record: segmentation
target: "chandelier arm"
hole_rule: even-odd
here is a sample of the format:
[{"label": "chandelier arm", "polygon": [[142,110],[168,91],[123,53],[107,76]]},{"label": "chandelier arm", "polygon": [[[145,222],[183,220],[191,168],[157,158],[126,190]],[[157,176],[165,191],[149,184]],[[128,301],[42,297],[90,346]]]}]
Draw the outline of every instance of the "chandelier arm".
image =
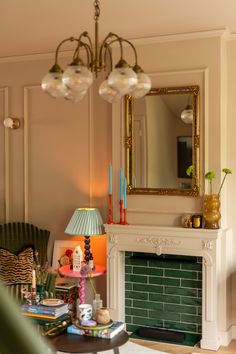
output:
[{"label": "chandelier arm", "polygon": [[128,40],[123,38],[120,38],[120,40],[129,44],[132,48],[134,52],[135,60],[135,65],[137,65],[137,53],[136,49],[132,43]]},{"label": "chandelier arm", "polygon": [[[102,43],[100,48],[99,55],[99,60],[100,64],[102,62],[102,58],[104,49],[104,47],[106,52],[106,48],[110,47],[111,44],[115,42],[119,42],[120,47],[121,59],[123,59],[123,48],[121,39],[123,39],[114,33],[110,32],[105,38]],[[112,37],[116,37],[116,38],[109,42],[108,43],[108,39],[111,39]]]},{"label": "chandelier arm", "polygon": [[109,46],[105,46],[104,57],[104,65],[103,63],[104,71],[106,66],[105,65],[106,61],[107,53],[109,54],[110,70],[111,72],[113,68],[113,64],[112,55],[111,48]]},{"label": "chandelier arm", "polygon": [[93,55],[92,50],[88,44],[78,39],[75,40],[78,41],[78,44],[74,52],[73,57],[73,61],[75,61],[79,56],[79,51],[81,47],[85,47],[84,48],[86,52],[87,58],[87,66],[89,67],[91,64],[93,59]]},{"label": "chandelier arm", "polygon": [[76,40],[76,38],[72,37],[68,37],[70,38],[67,38],[61,41],[59,44],[56,49],[55,56],[55,65],[58,65],[58,56],[60,47],[66,42],[68,41],[72,41],[71,42]]}]

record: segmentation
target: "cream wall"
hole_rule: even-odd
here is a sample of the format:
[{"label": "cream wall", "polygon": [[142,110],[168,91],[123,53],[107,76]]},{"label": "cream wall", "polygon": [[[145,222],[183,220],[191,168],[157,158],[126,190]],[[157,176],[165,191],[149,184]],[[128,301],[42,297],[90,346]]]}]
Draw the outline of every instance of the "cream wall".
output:
[{"label": "cream wall", "polygon": [[[20,118],[21,126],[19,130],[6,130],[0,123],[0,222],[19,220],[26,220],[51,230],[53,239],[67,239],[64,230],[76,206],[98,206],[106,222],[107,215],[108,165],[112,159],[114,173],[113,178],[115,220],[118,220],[119,171],[120,167],[125,167],[125,156],[123,146],[123,135],[124,121],[122,104],[116,103],[112,107],[100,99],[97,94],[100,77],[89,94],[83,101],[75,105],[63,100],[53,100],[41,91],[39,87],[41,79],[52,64],[52,59],[37,56],[31,59],[11,60],[7,62],[0,62],[1,85],[0,90],[0,120],[7,114]],[[225,34],[218,31],[206,36],[175,36],[158,39],[133,41],[139,53],[140,65],[150,74],[154,86],[174,86],[196,84],[200,85],[201,103],[200,115],[201,131],[201,174],[210,169],[215,171],[218,177],[215,183],[219,183],[221,167],[229,166],[235,171],[235,124],[236,105],[235,101],[236,83],[236,41],[226,41]],[[185,212],[201,212],[201,198],[181,197],[148,196],[132,195],[127,199],[128,221],[133,224],[179,225],[180,216]],[[233,174],[229,179],[222,195],[222,225],[231,227],[236,234],[235,209],[234,205],[236,190],[235,178]],[[233,266],[233,296],[236,292],[236,276],[234,276],[236,264],[234,260]],[[233,323],[236,323],[236,309],[233,304]],[[233,261],[235,258],[235,242],[232,251]]]}]

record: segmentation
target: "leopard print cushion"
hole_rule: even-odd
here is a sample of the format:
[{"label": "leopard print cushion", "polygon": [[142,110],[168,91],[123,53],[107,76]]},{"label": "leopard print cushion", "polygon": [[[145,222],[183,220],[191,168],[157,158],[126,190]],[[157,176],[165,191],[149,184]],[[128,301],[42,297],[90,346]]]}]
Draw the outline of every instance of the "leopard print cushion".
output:
[{"label": "leopard print cushion", "polygon": [[34,251],[32,247],[27,247],[16,255],[5,249],[0,248],[0,280],[9,285],[11,284],[28,283],[32,283],[32,277],[33,261]]}]

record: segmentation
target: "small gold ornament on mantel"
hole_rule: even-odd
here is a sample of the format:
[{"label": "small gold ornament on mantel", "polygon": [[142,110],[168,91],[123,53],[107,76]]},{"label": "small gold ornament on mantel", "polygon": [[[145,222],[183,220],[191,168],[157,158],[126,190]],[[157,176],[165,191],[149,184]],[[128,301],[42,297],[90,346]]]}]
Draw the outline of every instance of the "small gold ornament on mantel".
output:
[{"label": "small gold ornament on mantel", "polygon": [[212,191],[212,181],[215,177],[215,173],[212,171],[207,172],[205,175],[205,179],[209,181],[210,185],[210,194],[208,195],[204,195],[203,204],[203,214],[205,223],[204,227],[208,229],[218,229],[219,227],[219,221],[221,217],[220,210],[220,193],[222,189],[225,179],[228,174],[232,174],[232,172],[229,168],[225,168],[221,170],[224,174],[224,176],[217,194],[213,194]]},{"label": "small gold ornament on mantel", "polygon": [[190,214],[184,214],[181,219],[181,223],[183,227],[188,228],[192,228],[192,215]]}]

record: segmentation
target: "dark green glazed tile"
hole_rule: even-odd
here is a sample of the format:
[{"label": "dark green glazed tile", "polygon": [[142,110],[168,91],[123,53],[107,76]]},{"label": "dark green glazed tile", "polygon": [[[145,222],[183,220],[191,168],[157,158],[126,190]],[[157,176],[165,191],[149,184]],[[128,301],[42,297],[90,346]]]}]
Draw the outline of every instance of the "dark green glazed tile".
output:
[{"label": "dark green glazed tile", "polygon": [[132,300],[128,299],[125,299],[125,306],[128,307],[132,307]]},{"label": "dark green glazed tile", "polygon": [[131,283],[125,282],[125,290],[133,290],[133,284]]},{"label": "dark green glazed tile", "polygon": [[140,267],[133,267],[133,274],[141,274],[150,275],[163,276],[163,269],[156,268]]},{"label": "dark green glazed tile", "polygon": [[147,267],[148,263],[149,262],[145,259],[137,258],[133,258],[133,257],[129,259],[128,264],[127,261],[125,263],[129,265],[133,265]]},{"label": "dark green glazed tile", "polygon": [[127,251],[125,251],[125,258],[127,258],[133,256],[133,252]]},{"label": "dark green glazed tile", "polygon": [[155,301],[167,303],[173,303],[180,304],[180,296],[168,295],[158,294],[154,294],[150,293],[149,296],[149,300],[151,301]]},{"label": "dark green glazed tile", "polygon": [[181,314],[181,322],[184,322],[196,324],[201,324],[202,322],[202,317],[200,316],[185,314]]},{"label": "dark green glazed tile", "polygon": [[144,309],[130,308],[128,309],[126,309],[126,314],[129,315],[143,317],[148,317],[148,310]]},{"label": "dark green glazed tile", "polygon": [[157,285],[153,285],[147,284],[149,285],[138,284],[134,283],[133,286],[133,290],[138,291],[144,291],[148,292],[163,293],[164,291],[164,287],[162,286]]},{"label": "dark green glazed tile", "polygon": [[196,307],[180,305],[176,304],[164,304],[164,310],[167,311],[180,313],[195,314],[197,313],[197,309]]},{"label": "dark green glazed tile", "polygon": [[198,280],[202,280],[202,273],[200,272],[198,272]]},{"label": "dark green glazed tile", "polygon": [[189,297],[181,297],[181,304],[186,305],[190,305],[197,306],[201,305],[202,301],[202,299]]},{"label": "dark green glazed tile", "polygon": [[132,275],[126,275],[125,277],[125,281],[129,282],[138,283],[147,283],[148,278],[146,276]]},{"label": "dark green glazed tile", "polygon": [[192,279],[196,280],[198,275],[197,272],[191,271],[174,270],[170,270],[166,269],[164,275],[167,277],[177,278]]},{"label": "dark green glazed tile", "polygon": [[202,298],[202,289],[198,289],[198,297],[201,298]]},{"label": "dark green glazed tile", "polygon": [[135,300],[133,300],[133,307],[137,308],[152,309],[154,310],[155,309],[163,310],[163,303],[152,302],[148,302],[147,300],[147,302]]},{"label": "dark green glazed tile", "polygon": [[152,267],[164,268],[175,269],[180,269],[180,263],[173,262],[169,261],[157,260],[151,260],[153,261],[149,261],[149,266]]},{"label": "dark green glazed tile", "polygon": [[129,274],[133,273],[133,267],[131,266],[127,266],[126,264],[125,269],[125,274]]},{"label": "dark green glazed tile", "polygon": [[168,321],[164,321],[164,326],[168,329],[183,331],[188,332],[197,333],[197,326],[193,324],[185,324],[176,322]]},{"label": "dark green glazed tile", "polygon": [[202,307],[198,307],[198,308],[197,312],[199,316],[200,314],[202,317]]},{"label": "dark green glazed tile", "polygon": [[172,294],[186,296],[197,297],[198,293],[196,290],[197,289],[184,288],[174,287],[170,287],[166,286],[165,289],[165,293],[168,294]]},{"label": "dark green glazed tile", "polygon": [[152,284],[166,285],[175,286],[180,286],[180,279],[167,278],[155,277],[149,277],[149,283]]},{"label": "dark green glazed tile", "polygon": [[187,280],[181,279],[181,285],[182,287],[197,288],[202,288],[202,282],[197,280]]},{"label": "dark green glazed tile", "polygon": [[125,297],[127,298],[134,299],[144,300],[148,300],[148,293],[143,292],[128,291],[125,293]]},{"label": "dark green glazed tile", "polygon": [[125,322],[128,323],[132,323],[132,317],[127,315],[125,315]]},{"label": "dark green glazed tile", "polygon": [[126,328],[128,332],[135,332],[140,326],[139,325],[127,324],[126,322]]},{"label": "dark green glazed tile", "polygon": [[181,265],[181,269],[184,270],[189,270],[202,271],[202,264],[196,263],[182,263]]},{"label": "dark green glazed tile", "polygon": [[133,323],[136,324],[138,324],[142,326],[163,326],[163,321],[158,319],[148,319],[147,317],[147,319],[140,317],[135,317],[134,315],[133,319]]},{"label": "dark green glazed tile", "polygon": [[160,320],[166,320],[179,321],[180,323],[180,318],[181,318],[180,314],[172,312],[163,311],[155,310],[149,310],[149,314],[150,318],[158,318]]}]

